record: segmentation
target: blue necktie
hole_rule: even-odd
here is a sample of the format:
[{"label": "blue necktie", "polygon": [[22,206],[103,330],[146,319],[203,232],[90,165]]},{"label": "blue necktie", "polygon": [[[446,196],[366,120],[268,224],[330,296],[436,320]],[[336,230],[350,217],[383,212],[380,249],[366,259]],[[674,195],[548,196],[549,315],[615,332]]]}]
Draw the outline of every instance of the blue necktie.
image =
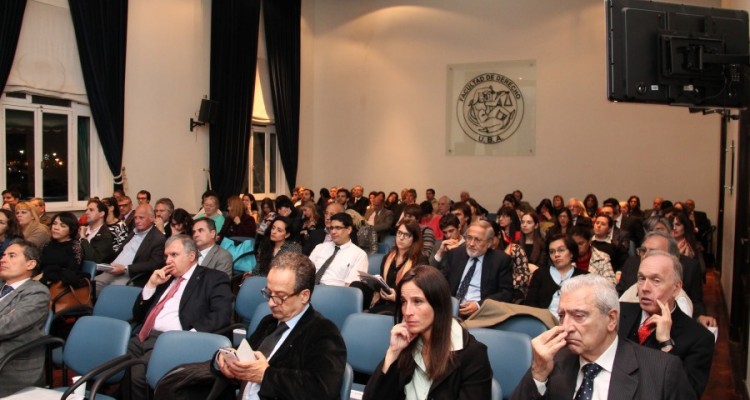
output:
[{"label": "blue necktie", "polygon": [[579,389],[574,398],[574,400],[591,400],[592,398],[594,388],[593,387],[593,383],[594,379],[603,368],[599,365],[595,363],[590,363],[585,365],[584,365],[582,369],[584,374],[582,383]]},{"label": "blue necktie", "polygon": [[459,299],[459,302],[463,302],[468,292],[469,286],[475,272],[477,262],[479,258],[472,258],[472,263],[467,273],[464,278],[461,282],[458,289],[456,297]]},{"label": "blue necktie", "polygon": [[4,285],[2,289],[1,291],[0,289],[0,298],[2,298],[14,290],[14,289],[12,286],[8,285]]}]

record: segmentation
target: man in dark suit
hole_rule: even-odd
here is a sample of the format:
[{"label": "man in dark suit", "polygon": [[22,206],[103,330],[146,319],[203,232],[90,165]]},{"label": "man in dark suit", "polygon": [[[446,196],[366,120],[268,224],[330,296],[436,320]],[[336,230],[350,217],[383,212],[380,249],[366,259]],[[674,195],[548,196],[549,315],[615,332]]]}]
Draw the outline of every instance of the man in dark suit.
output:
[{"label": "man in dark suit", "polygon": [[656,216],[659,217],[663,215],[662,204],[664,201],[663,197],[658,196],[653,199],[652,208],[644,211],[644,219]]},{"label": "man in dark suit", "polygon": [[470,226],[466,233],[466,244],[449,251],[446,256],[445,267],[442,272],[448,280],[452,296],[459,298],[459,314],[463,317],[467,317],[477,311],[486,298],[498,301],[510,302],[513,298],[512,267],[510,257],[503,252],[489,249],[494,233],[490,224],[486,221],[478,221]]},{"label": "man in dark suit", "polygon": [[[0,259],[0,281],[4,282],[0,287],[0,338],[0,360],[11,351],[45,335],[44,326],[48,315],[50,295],[46,286],[30,278],[37,267],[40,255],[39,250],[31,243],[24,241],[18,241],[8,246]],[[16,358],[7,364],[0,372],[0,397],[8,396],[26,387],[41,383],[45,358],[43,348],[38,348]]]},{"label": "man in dark suit", "polygon": [[288,251],[273,258],[267,278],[267,287],[263,290],[272,314],[262,319],[258,327],[248,340],[257,357],[256,361],[232,361],[217,353],[214,368],[218,367],[220,376],[242,382],[242,392],[239,398],[282,399],[338,399],[346,358],[346,347],[338,330],[334,324],[316,312],[310,302],[315,280],[315,266],[306,256]]},{"label": "man in dark suit", "polygon": [[584,399],[596,398],[653,400],[666,399],[682,400],[697,399],[695,393],[690,389],[688,380],[678,358],[658,351],[640,346],[618,337],[619,305],[616,291],[606,279],[593,273],[570,278],[561,287],[559,314],[561,325],[548,330],[532,340],[533,358],[531,367],[510,397],[514,400],[543,399],[572,399],[580,391]]},{"label": "man in dark suit", "polygon": [[677,243],[669,234],[659,231],[654,231],[647,234],[642,245],[638,250],[639,255],[628,258],[621,271],[621,276],[617,286],[618,293],[622,294],[637,282],[637,273],[643,256],[649,251],[657,250],[665,251],[678,258],[682,266],[682,288],[690,299],[693,305],[693,315],[703,326],[717,326],[717,322],[714,317],[708,315],[703,300],[702,280],[699,263],[694,259],[680,254]]},{"label": "man in dark suit", "polygon": [[161,198],[156,201],[154,208],[155,217],[154,224],[156,228],[164,234],[166,238],[169,238],[172,234],[170,222],[171,216],[174,211],[174,205],[171,199],[167,198]]},{"label": "man in dark suit", "polygon": [[88,203],[85,213],[87,225],[81,226],[79,234],[81,247],[83,252],[83,259],[99,263],[106,263],[112,261],[115,255],[113,247],[114,239],[111,233],[105,224],[108,213],[108,209],[106,205],[97,199],[91,199]]},{"label": "man in dark suit", "polygon": [[122,247],[119,254],[111,264],[113,268],[95,277],[97,296],[106,285],[117,284],[124,285],[131,279],[141,274],[134,282],[138,286],[144,285],[152,272],[164,264],[164,250],[165,236],[153,226],[154,214],[152,207],[146,204],[138,206],[135,211],[134,224],[135,229],[131,231],[130,235]]},{"label": "man in dark suit", "polygon": [[709,375],[714,349],[714,336],[704,327],[681,311],[676,305],[675,299],[681,288],[682,267],[676,257],[664,251],[654,250],[647,253],[641,262],[638,273],[638,287],[639,303],[622,303],[619,330],[620,337],[626,338],[650,348],[662,350],[680,358],[691,385],[699,398],[705,388]]},{"label": "man in dark suit", "polygon": [[[128,352],[133,356],[148,361],[157,338],[162,332],[174,330],[193,330],[203,332],[212,332],[229,325],[232,311],[232,297],[229,278],[225,273],[199,266],[197,260],[198,250],[193,241],[186,235],[175,235],[167,241],[165,251],[166,265],[152,273],[142,292],[133,307],[133,321],[142,325],[140,331],[129,341]],[[140,398],[146,394],[145,366],[141,365],[132,368],[133,398]]]},{"label": "man in dark suit", "polygon": [[133,209],[133,202],[129,196],[125,196],[118,199],[118,207],[120,212],[120,216],[121,220],[125,223],[129,231],[132,231],[134,226],[135,212]]},{"label": "man in dark suit", "polygon": [[204,217],[196,220],[193,225],[193,239],[199,252],[197,260],[201,266],[223,272],[231,279],[233,272],[233,257],[229,252],[216,243],[217,235],[215,222],[209,218]]},{"label": "man in dark suit", "polygon": [[352,189],[351,193],[351,197],[349,200],[349,204],[348,208],[354,209],[356,211],[361,215],[365,215],[367,209],[370,204],[370,202],[368,198],[363,197],[364,191],[363,187],[361,185],[357,185]]},{"label": "man in dark suit", "polygon": [[381,191],[373,197],[372,207],[368,208],[366,212],[363,214],[365,220],[369,225],[373,226],[378,236],[378,241],[382,241],[384,237],[390,234],[390,230],[392,225],[393,215],[392,211],[389,210],[384,207],[385,193]]}]

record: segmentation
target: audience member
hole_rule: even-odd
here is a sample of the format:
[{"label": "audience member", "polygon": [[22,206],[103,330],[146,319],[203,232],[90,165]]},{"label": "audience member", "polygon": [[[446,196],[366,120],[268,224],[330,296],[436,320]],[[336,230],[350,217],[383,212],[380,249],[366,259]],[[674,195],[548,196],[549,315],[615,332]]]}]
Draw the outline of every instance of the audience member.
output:
[{"label": "audience member", "polygon": [[257,255],[257,263],[255,275],[266,276],[273,259],[278,255],[288,252],[302,253],[302,247],[297,243],[289,240],[291,234],[290,230],[291,222],[287,217],[277,216],[272,223],[269,229],[266,229],[265,238],[256,243],[259,243]]},{"label": "audience member", "polygon": [[318,244],[309,256],[315,265],[316,269],[315,283],[336,286],[347,286],[355,281],[359,281],[359,272],[368,272],[368,255],[353,243],[350,238],[353,223],[350,215],[344,212],[340,212],[330,217],[330,225],[326,228],[331,236],[331,241]]},{"label": "audience member", "polygon": [[209,190],[202,195],[202,204],[203,210],[193,217],[197,220],[198,218],[205,217],[211,218],[215,222],[217,231],[221,232],[225,223],[225,218],[220,209],[220,202],[218,194]]},{"label": "audience member", "polygon": [[574,198],[570,198],[568,204],[568,208],[571,214],[571,223],[573,227],[579,224],[584,225],[591,228],[592,226],[590,219],[585,207],[581,201]]},{"label": "audience member", "polygon": [[545,245],[545,241],[540,230],[541,226],[539,216],[536,212],[532,211],[524,214],[521,219],[521,243],[527,256],[529,263],[536,265],[538,267],[547,267],[548,253]]},{"label": "audience member", "polygon": [[136,197],[138,205],[149,204],[150,204],[151,199],[151,195],[149,191],[145,190],[140,190],[136,195]]},{"label": "audience member", "polygon": [[553,236],[560,235],[565,235],[569,232],[573,225],[572,222],[572,215],[569,209],[563,208],[559,213],[556,218],[553,226],[546,231],[545,237],[549,238]]},{"label": "audience member", "polygon": [[554,217],[558,217],[562,210],[566,209],[565,201],[564,200],[563,196],[558,194],[559,195],[554,195],[552,201],[552,207],[551,212]]},{"label": "audience member", "polygon": [[15,205],[15,215],[22,232],[24,239],[32,243],[39,248],[43,247],[50,241],[50,232],[48,227],[40,223],[36,210],[29,202],[20,202]]},{"label": "audience member", "polygon": [[134,219],[135,215],[131,198],[129,196],[125,196],[116,200],[119,211],[121,219],[127,227],[129,232],[133,230]]},{"label": "audience member", "polygon": [[382,241],[390,232],[393,220],[393,215],[392,211],[385,208],[384,199],[386,195],[382,192],[378,192],[374,197],[372,201],[372,205],[363,216],[369,225],[373,226],[378,236],[378,241]]},{"label": "audience member", "polygon": [[384,207],[389,210],[393,211],[395,208],[399,203],[399,195],[395,192],[390,192],[384,204]]},{"label": "audience member", "polygon": [[460,223],[458,219],[455,215],[449,213],[440,218],[440,229],[442,232],[444,237],[439,247],[430,255],[429,264],[443,271],[446,267],[443,261],[447,252],[456,248],[466,243],[459,229]]},{"label": "audience member", "polygon": [[518,202],[519,205],[519,209],[524,213],[532,211],[534,211],[534,208],[527,201],[523,201],[523,194],[520,189],[515,189],[512,193]]},{"label": "audience member", "polygon": [[434,189],[431,188],[427,188],[425,192],[425,199],[432,205],[433,211],[437,209],[438,205],[438,201],[435,196],[436,194]]},{"label": "audience member", "polygon": [[108,215],[108,207],[102,202],[96,199],[89,199],[85,213],[87,225],[80,227],[79,235],[80,245],[83,251],[83,259],[97,263],[107,263],[112,261],[115,257],[114,244],[114,239],[110,231],[104,226]]},{"label": "audience member", "polygon": [[457,217],[460,224],[459,228],[461,235],[465,237],[468,228],[470,224],[471,216],[472,218],[470,208],[465,202],[455,202],[451,207],[451,213]]},{"label": "audience member", "polygon": [[52,218],[46,211],[46,205],[44,199],[36,197],[29,200],[29,202],[35,209],[39,218],[39,222],[47,227],[51,227]]},{"label": "audience member", "polygon": [[351,198],[349,201],[349,208],[351,208],[358,212],[360,215],[364,216],[367,209],[370,203],[368,198],[363,197],[364,191],[363,186],[357,185],[352,189],[351,194]]},{"label": "audience member", "polygon": [[306,201],[300,206],[302,217],[302,222],[300,234],[302,238],[303,243],[308,239],[310,231],[323,228],[324,226],[323,218],[318,214],[316,205],[311,201]]},{"label": "audience member", "polygon": [[155,217],[154,222],[154,226],[168,238],[172,235],[172,231],[170,223],[172,214],[173,214],[175,208],[171,199],[167,198],[161,198],[156,201],[154,208]]},{"label": "audience member", "polygon": [[78,220],[72,212],[60,212],[52,219],[51,240],[42,250],[38,270],[42,274],[34,278],[48,286],[56,282],[62,282],[65,286],[82,287],[89,284],[83,278],[87,275],[82,272],[83,250],[78,238]]},{"label": "audience member", "polygon": [[261,202],[261,210],[259,214],[259,223],[256,230],[256,235],[263,235],[266,229],[270,224],[276,216],[275,208],[275,204],[273,200],[269,198],[264,198]]},{"label": "audience member", "polygon": [[590,217],[595,216],[598,210],[599,204],[598,199],[596,195],[591,193],[585,197],[583,202],[586,213]]},{"label": "audience member", "polygon": [[597,249],[591,245],[592,231],[587,227],[579,225],[573,227],[569,235],[577,245],[578,249],[578,256],[574,260],[576,268],[604,277],[614,285],[617,283],[614,271],[611,263],[610,256],[606,253]]},{"label": "audience member", "polygon": [[108,212],[106,216],[105,223],[113,238],[113,252],[118,253],[122,246],[127,239],[130,231],[124,221],[119,218],[120,214],[117,199],[112,197],[102,199],[102,203],[107,206]]},{"label": "audience member", "polygon": [[193,219],[187,211],[181,208],[175,210],[171,217],[170,222],[171,230],[173,235],[183,234],[185,235],[192,236],[193,223]]},{"label": "audience member", "polygon": [[258,206],[255,197],[252,193],[246,193],[242,195],[242,202],[245,209],[245,212],[253,218],[256,224],[261,220],[259,219]]},{"label": "audience member", "polygon": [[[513,287],[514,293],[513,302],[522,302],[526,295],[528,288],[531,274],[528,265],[528,257],[523,247],[516,243],[512,242],[508,242],[504,240],[504,234],[498,223],[495,237],[496,235],[497,247],[492,247],[503,252],[511,258],[513,281]],[[518,218],[514,211],[513,213],[515,218]]]},{"label": "audience member", "polygon": [[422,254],[426,261],[432,253],[435,243],[435,233],[429,226],[420,223],[423,214],[419,205],[411,204],[404,207],[401,224],[411,222],[419,223],[422,234]]},{"label": "audience member", "polygon": [[551,199],[546,198],[541,200],[539,204],[535,210],[538,218],[539,228],[540,232],[544,233],[545,232],[554,225],[555,220],[557,216],[553,213],[553,209]]},{"label": "audience member", "polygon": [[12,211],[4,209],[0,209],[0,256],[14,239],[23,239],[21,227],[19,225],[14,213]]},{"label": "audience member", "polygon": [[206,268],[216,270],[223,272],[231,279],[233,270],[233,257],[229,252],[217,244],[217,235],[215,223],[211,218],[202,217],[194,221],[192,238],[198,251],[197,258],[198,264]]},{"label": "audience member", "polygon": [[503,206],[497,212],[497,222],[501,229],[502,236],[501,240],[506,244],[513,243],[519,243],[521,239],[521,226],[518,214],[514,208]]},{"label": "audience member", "polygon": [[10,211],[15,212],[15,208],[16,204],[20,201],[20,192],[16,190],[11,189],[7,189],[2,191],[3,205],[8,205]]},{"label": "audience member", "polygon": [[378,240],[377,233],[372,226],[368,225],[360,214],[353,209],[349,209],[344,211],[352,217],[353,229],[352,241],[369,255],[377,253],[378,249]]},{"label": "audience member", "polygon": [[256,234],[256,224],[255,220],[247,211],[247,210],[239,196],[232,196],[227,199],[228,211],[224,226],[218,235],[222,238],[239,237],[247,237],[254,238]]},{"label": "audience member", "polygon": [[629,211],[629,215],[642,218],[644,217],[644,213],[641,209],[641,202],[639,196],[631,195],[628,200]]},{"label": "audience member", "polygon": [[282,194],[275,199],[275,206],[277,214],[278,215],[286,217],[290,220],[291,224],[288,228],[288,230],[291,234],[290,241],[301,242],[300,235],[302,220],[301,216],[297,211],[290,198]]}]

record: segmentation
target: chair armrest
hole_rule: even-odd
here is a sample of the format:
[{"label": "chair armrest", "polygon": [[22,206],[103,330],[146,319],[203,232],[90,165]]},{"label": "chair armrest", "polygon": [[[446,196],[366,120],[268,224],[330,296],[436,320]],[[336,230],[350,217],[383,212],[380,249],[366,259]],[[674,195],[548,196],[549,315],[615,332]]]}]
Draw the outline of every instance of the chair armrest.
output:
[{"label": "chair armrest", "polygon": [[27,352],[37,347],[46,346],[58,347],[64,345],[65,343],[64,339],[63,339],[49,335],[47,335],[27,343],[8,352],[0,361],[0,371],[2,371],[6,364],[19,355]]},{"label": "chair armrest", "polygon": [[61,400],[65,400],[71,394],[81,385],[87,382],[97,375],[132,358],[132,356],[128,354],[120,356],[106,362],[92,369],[84,375],[79,379],[62,394]]},{"label": "chair armrest", "polygon": [[142,273],[138,273],[130,278],[127,282],[126,285],[129,286],[133,286],[134,281],[150,274],[145,272],[140,272]]},{"label": "chair armrest", "polygon": [[247,329],[247,325],[242,323],[235,323],[233,324],[232,324],[214,331],[211,333],[222,335],[226,335],[230,333],[235,329]]},{"label": "chair armrest", "polygon": [[[90,389],[90,395],[89,400],[95,400],[96,393],[97,393],[101,385],[103,385],[108,378],[120,372],[125,369],[140,364],[145,365],[149,364],[145,360],[138,358],[133,358],[131,357],[113,365],[105,371],[101,372]],[[66,398],[62,397],[61,400]]]}]

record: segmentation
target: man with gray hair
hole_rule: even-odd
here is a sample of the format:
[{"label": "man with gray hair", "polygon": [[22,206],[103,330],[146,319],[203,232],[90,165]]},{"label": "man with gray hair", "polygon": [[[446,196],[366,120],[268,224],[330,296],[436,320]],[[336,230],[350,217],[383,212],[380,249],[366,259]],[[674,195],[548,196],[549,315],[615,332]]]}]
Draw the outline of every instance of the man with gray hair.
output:
[{"label": "man with gray hair", "polygon": [[639,303],[621,303],[619,335],[647,347],[660,350],[679,357],[695,394],[699,399],[705,388],[709,375],[714,349],[714,337],[708,330],[683,312],[676,304],[675,299],[682,286],[682,266],[678,258],[664,251],[658,250],[650,250],[645,255],[640,264],[637,281]]},{"label": "man with gray hair", "polygon": [[620,312],[617,293],[609,281],[599,275],[587,274],[571,278],[562,285],[558,315],[561,324],[541,334],[532,340],[533,359],[531,367],[512,394],[511,400],[541,399],[602,399],[606,398],[654,400],[661,399],[697,399],[696,395],[689,387],[689,383],[680,363],[676,357],[637,345],[618,336],[617,330]]}]

